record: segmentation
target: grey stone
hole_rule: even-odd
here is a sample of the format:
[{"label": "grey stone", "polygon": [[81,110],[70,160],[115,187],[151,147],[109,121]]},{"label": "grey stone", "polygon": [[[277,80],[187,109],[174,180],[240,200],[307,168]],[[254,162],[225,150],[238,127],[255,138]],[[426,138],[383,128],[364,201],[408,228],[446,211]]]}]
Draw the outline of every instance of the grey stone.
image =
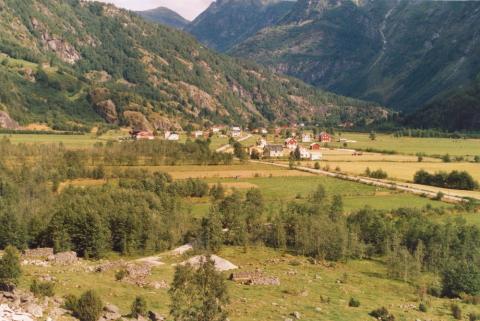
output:
[{"label": "grey stone", "polygon": [[166,318],[162,315],[158,313],[153,311],[149,311],[148,314],[149,319],[152,321],[164,321],[165,319]]}]

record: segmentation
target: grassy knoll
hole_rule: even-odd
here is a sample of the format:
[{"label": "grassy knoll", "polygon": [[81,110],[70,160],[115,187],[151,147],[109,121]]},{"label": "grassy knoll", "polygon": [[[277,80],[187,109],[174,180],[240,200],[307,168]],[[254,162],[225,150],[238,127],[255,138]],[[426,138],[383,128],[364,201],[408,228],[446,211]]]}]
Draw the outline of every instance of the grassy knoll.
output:
[{"label": "grassy knoll", "polygon": [[[246,286],[227,281],[231,301],[229,308],[231,321],[272,320],[282,320],[295,311],[300,312],[303,320],[341,321],[346,320],[373,320],[367,313],[384,305],[396,316],[396,320],[404,321],[417,319],[437,321],[442,320],[453,320],[449,312],[450,300],[428,297],[423,298],[429,307],[427,314],[420,312],[416,308],[421,301],[414,287],[407,283],[388,279],[382,261],[351,261],[328,266],[321,264],[312,264],[302,257],[297,257],[261,247],[249,248],[246,253],[240,248],[226,247],[218,254],[246,270],[260,268],[268,275],[279,277],[281,286]],[[152,309],[164,314],[168,314],[170,300],[166,289],[144,289],[131,285],[115,281],[114,271],[98,273],[88,271],[95,263],[90,262],[83,265],[66,267],[46,267],[24,266],[25,276],[22,280],[21,287],[27,288],[33,278],[47,273],[57,279],[56,295],[79,294],[94,286],[104,301],[118,305],[123,313],[128,313],[131,303],[137,295],[143,295]],[[171,264],[180,263],[184,259],[164,253],[159,256],[166,264],[155,268],[150,279],[154,281],[172,281],[174,268]],[[353,296],[362,304],[357,308],[348,308],[348,301]],[[473,312],[476,307],[460,304],[465,314]],[[431,281],[427,275],[422,282]],[[228,278],[229,273],[225,272],[223,277]]]},{"label": "grassy knoll", "polygon": [[[409,154],[424,153],[428,155],[440,155],[449,154],[455,156],[477,155],[480,154],[480,140],[476,139],[459,139],[437,138],[419,138],[403,137],[397,138],[392,135],[386,134],[376,134],[376,140],[372,141],[369,137],[369,133],[343,133],[341,138],[358,141],[355,143],[347,143],[348,148],[366,149],[370,148],[378,150],[388,150],[403,154]],[[333,143],[333,145],[340,147],[342,143]]]}]

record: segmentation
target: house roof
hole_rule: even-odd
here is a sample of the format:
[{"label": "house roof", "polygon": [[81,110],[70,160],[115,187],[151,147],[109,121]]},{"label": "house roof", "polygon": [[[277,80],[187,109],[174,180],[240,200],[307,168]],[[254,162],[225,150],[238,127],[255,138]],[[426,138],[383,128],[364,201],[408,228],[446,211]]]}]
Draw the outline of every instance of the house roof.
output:
[{"label": "house roof", "polygon": [[278,152],[283,151],[283,146],[281,145],[267,145],[265,148],[265,150],[269,151]]}]

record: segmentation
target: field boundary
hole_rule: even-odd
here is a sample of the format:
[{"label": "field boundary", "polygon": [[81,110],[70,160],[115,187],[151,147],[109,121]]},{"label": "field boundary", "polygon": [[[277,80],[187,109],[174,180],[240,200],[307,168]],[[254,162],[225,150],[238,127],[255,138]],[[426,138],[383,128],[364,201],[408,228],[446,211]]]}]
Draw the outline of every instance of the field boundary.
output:
[{"label": "field boundary", "polygon": [[[466,202],[466,197],[461,196],[450,193],[446,193],[442,190],[432,191],[423,189],[394,181],[376,179],[330,172],[319,169],[314,169],[301,166],[296,166],[292,169],[296,170],[339,179],[356,182],[368,185],[386,188],[389,189],[402,191],[421,196],[426,196],[434,199],[440,192],[444,194],[442,200],[443,201],[449,203],[461,203]],[[290,168],[290,166],[288,165],[262,161],[250,160],[251,163],[266,164],[274,166],[286,168]],[[480,198],[472,197],[477,200],[480,200]]]}]

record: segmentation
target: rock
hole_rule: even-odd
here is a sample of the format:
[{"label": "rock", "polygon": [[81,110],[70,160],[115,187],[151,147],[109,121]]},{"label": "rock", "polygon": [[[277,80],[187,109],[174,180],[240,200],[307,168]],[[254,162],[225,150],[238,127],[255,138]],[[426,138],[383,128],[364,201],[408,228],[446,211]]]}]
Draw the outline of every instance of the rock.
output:
[{"label": "rock", "polygon": [[318,307],[316,307],[315,310],[317,312],[321,312],[322,310],[322,308]]},{"label": "rock", "polygon": [[124,111],[123,115],[126,121],[129,126],[136,130],[144,131],[151,131],[152,127],[146,118],[142,113],[135,111]]},{"label": "rock", "polygon": [[35,317],[39,318],[43,316],[43,310],[40,306],[33,303],[29,303],[25,308],[25,311]]},{"label": "rock", "polygon": [[289,318],[285,318],[284,321],[293,321],[293,319]]},{"label": "rock", "polygon": [[182,255],[187,252],[193,250],[193,248],[192,244],[186,244],[177,248],[172,251],[172,254],[177,255]]},{"label": "rock", "polygon": [[19,127],[18,123],[10,117],[8,113],[4,111],[0,111],[0,128],[13,129],[18,129]]},{"label": "rock", "polygon": [[70,251],[66,252],[61,252],[54,255],[54,263],[57,265],[64,265],[62,266],[71,265],[77,263],[78,261],[77,253],[73,251]]},{"label": "rock", "polygon": [[112,304],[106,304],[104,307],[104,311],[110,313],[120,313],[120,309],[116,306]]},{"label": "rock", "polygon": [[95,104],[95,109],[98,114],[109,123],[114,123],[118,120],[118,116],[115,103],[110,99],[107,100],[103,101],[102,101]]},{"label": "rock", "polygon": [[163,321],[167,319],[162,315],[158,313],[153,311],[149,311],[148,314],[149,319],[152,321]]},{"label": "rock", "polygon": [[11,301],[14,301],[16,298],[15,294],[11,292],[2,292],[1,294],[3,297],[4,298]]},{"label": "rock", "polygon": [[295,319],[299,320],[301,318],[301,314],[297,311],[296,311],[292,313],[291,312],[291,317],[292,315]]},{"label": "rock", "polygon": [[[222,258],[215,255],[211,255],[209,259],[213,260],[215,267],[216,270],[221,272],[236,269],[238,269],[238,267],[232,263]],[[202,255],[198,255],[200,256],[195,256],[186,261],[182,262],[181,265],[191,264],[194,267],[199,267],[206,259],[206,257]]]}]

